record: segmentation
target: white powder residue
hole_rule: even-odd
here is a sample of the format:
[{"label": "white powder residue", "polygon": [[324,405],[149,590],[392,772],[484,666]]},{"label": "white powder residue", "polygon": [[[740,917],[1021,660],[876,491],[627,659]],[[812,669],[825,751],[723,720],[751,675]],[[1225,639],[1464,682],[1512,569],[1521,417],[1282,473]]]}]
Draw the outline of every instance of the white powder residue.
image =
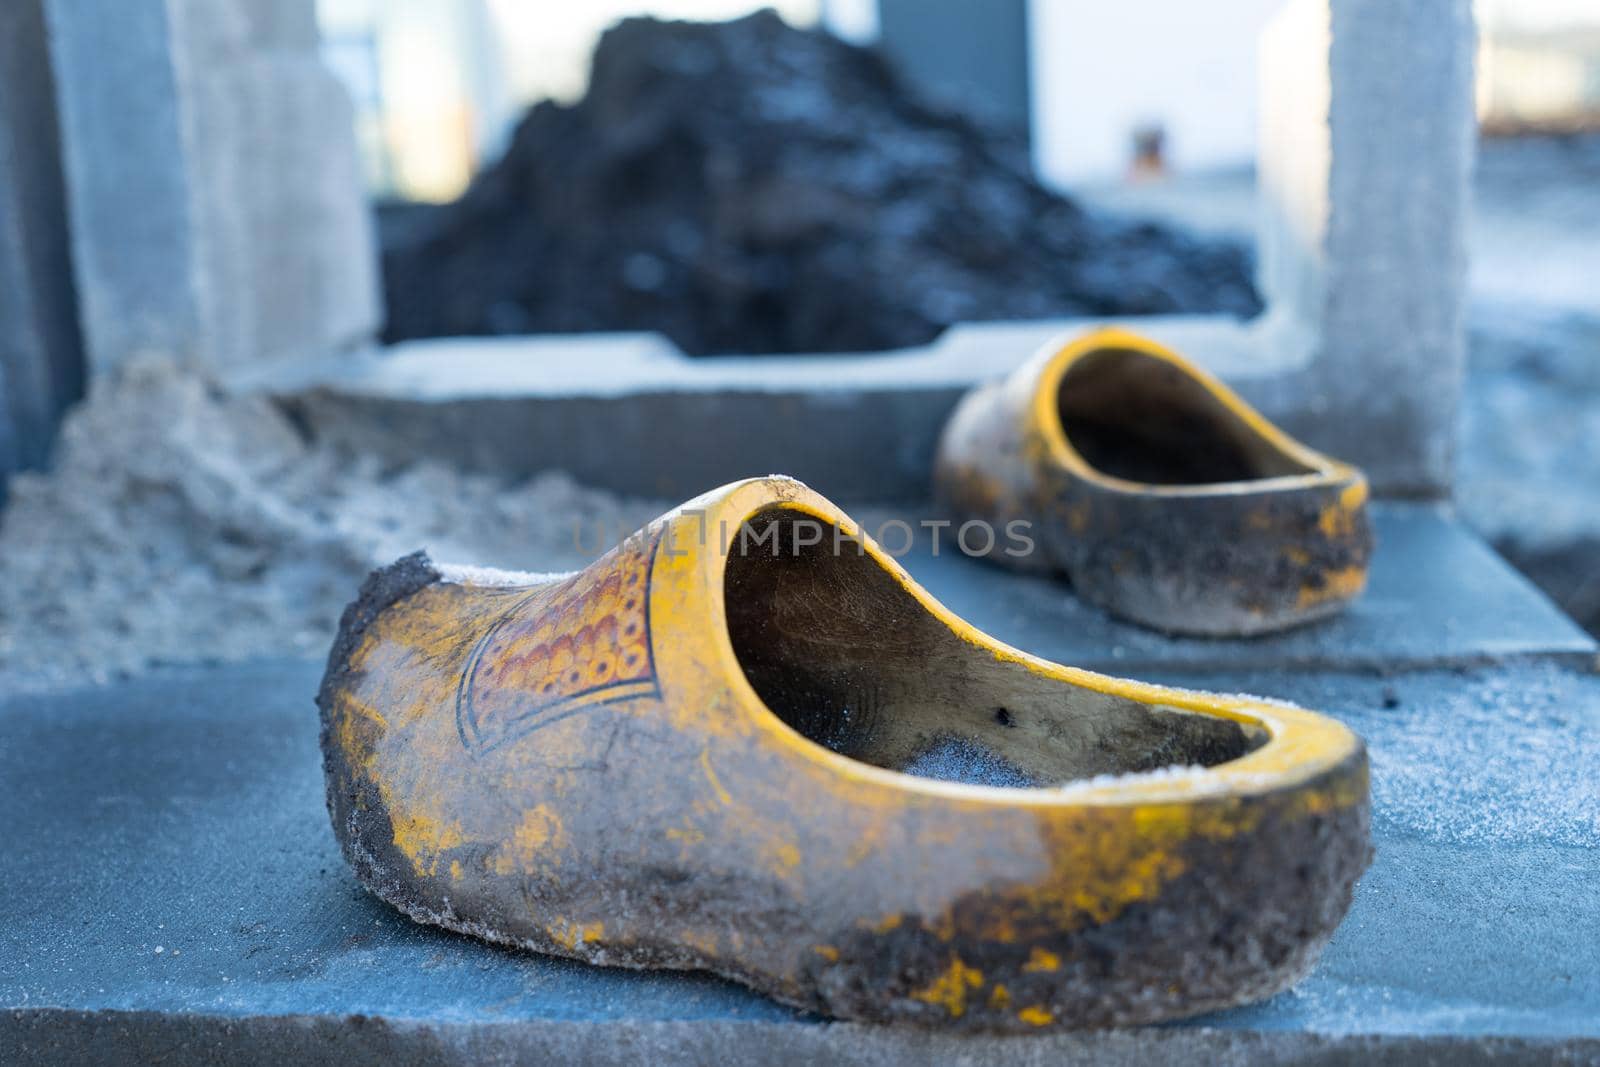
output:
[{"label": "white powder residue", "polygon": [[442,563],[435,561],[434,566],[443,581],[454,584],[470,585],[486,587],[521,587],[547,584],[570,577],[573,572],[535,572],[500,569],[466,564]]}]

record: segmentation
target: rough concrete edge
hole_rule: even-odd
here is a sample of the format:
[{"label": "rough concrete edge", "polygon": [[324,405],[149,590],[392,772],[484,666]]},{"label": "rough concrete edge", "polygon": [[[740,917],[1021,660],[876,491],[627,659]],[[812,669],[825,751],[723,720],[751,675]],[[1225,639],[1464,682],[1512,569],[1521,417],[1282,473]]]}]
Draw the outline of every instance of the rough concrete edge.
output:
[{"label": "rough concrete edge", "polygon": [[[812,355],[691,359],[655,335],[531,335],[520,338],[413,342],[382,355],[372,351],[334,366],[303,365],[228,381],[231,391],[269,394],[313,431],[386,453],[433,454],[472,469],[510,463],[490,472],[525,476],[536,469],[565,469],[596,487],[644,495],[695,495],[706,485],[658,485],[646,472],[659,466],[655,441],[663,424],[681,429],[702,425],[713,411],[724,429],[742,424],[767,426],[766,450],[812,461],[789,469],[840,500],[902,500],[926,494],[934,443],[951,410],[967,390],[1008,373],[1053,338],[1087,328],[1099,320],[1043,320],[1027,322],[959,324],[929,347],[848,357]],[[1383,434],[1388,423],[1314,402],[1312,373],[1300,359],[1302,347],[1278,320],[1241,323],[1221,318],[1158,317],[1129,324],[1183,350],[1230,380],[1252,404],[1310,444],[1339,452],[1366,433]],[[1447,488],[1418,479],[1414,463],[1402,456],[1366,470],[1377,493],[1433,497]],[[617,462],[587,462],[587,453],[572,457],[572,414],[560,406],[574,405],[606,424]],[[708,466],[729,451],[705,434],[684,434],[676,457],[680,466]],[[553,379],[531,369],[553,363],[566,369]],[[518,425],[515,449],[506,445],[508,424]],[[881,438],[890,426],[897,435],[887,448]]]},{"label": "rough concrete edge", "polygon": [[[626,397],[642,392],[676,392],[699,395],[728,392],[835,393],[966,388],[1002,377],[1036,354],[1041,346],[1110,325],[1134,329],[1188,354],[1220,375],[1240,382],[1279,378],[1309,369],[1310,345],[1282,316],[1268,314],[1246,322],[1223,315],[1173,315],[970,321],[953,324],[927,345],[872,351],[690,357],[660,333],[651,331],[447,337],[411,340],[384,348],[369,346],[336,363],[316,358],[225,371],[222,383],[231,390],[285,395],[319,389],[368,397],[401,397],[443,402],[518,395],[539,396]],[[547,367],[578,368],[578,373],[551,387]],[[489,368],[490,376],[459,375],[462,365]],[[433,375],[431,363],[454,373]]]},{"label": "rough concrete edge", "polygon": [[1221,1065],[1263,1062],[1405,1064],[1442,1061],[1457,1065],[1571,1062],[1584,1063],[1600,1060],[1600,1037],[1319,1033],[1176,1027],[1000,1037],[846,1023],[707,1020],[525,1020],[491,1023],[433,1022],[376,1015],[225,1015],[215,1014],[39,1008],[0,1012],[0,1055],[14,1065],[98,1062],[160,1062],[174,1066],[223,1062],[235,1064],[336,1063],[343,1067],[411,1062],[478,1064],[541,1062],[572,1064],[828,1063],[874,1067],[891,1064],[996,1060],[1025,1066],[1088,1060],[1111,1065],[1206,1062]]}]

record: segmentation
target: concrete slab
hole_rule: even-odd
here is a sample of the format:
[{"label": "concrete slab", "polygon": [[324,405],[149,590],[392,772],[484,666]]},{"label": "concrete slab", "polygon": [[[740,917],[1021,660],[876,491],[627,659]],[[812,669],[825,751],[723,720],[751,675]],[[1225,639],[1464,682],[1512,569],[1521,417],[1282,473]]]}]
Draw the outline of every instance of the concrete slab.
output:
[{"label": "concrete slab", "polygon": [[[960,554],[946,529],[936,558],[929,533],[900,562],[942,602],[981,629],[1020,648],[1049,659],[1111,671],[1156,667],[1213,670],[1302,667],[1399,669],[1535,656],[1592,661],[1597,643],[1475,535],[1436,505],[1377,502],[1372,509],[1378,545],[1366,594],[1338,617],[1279,635],[1245,640],[1173,638],[1117,621],[1074,597],[1068,585],[1007,571]],[[918,517],[909,513],[904,520],[915,526]]]},{"label": "concrete slab", "polygon": [[[274,393],[314,434],[400,461],[423,453],[469,470],[514,476],[563,469],[583,483],[633,495],[685,500],[716,484],[776,471],[795,475],[840,502],[925,500],[938,435],[955,404],[971,386],[1003,376],[1056,336],[1089,328],[1097,320],[1041,320],[1029,322],[962,324],[924,348],[846,355],[689,358],[657,333],[632,333],[413,341],[355,360],[250,367],[228,379],[235,390]],[[1289,350],[1233,320],[1211,317],[1161,317],[1139,321],[1139,328],[1199,358],[1243,387],[1279,382]],[[1279,394],[1271,414],[1295,415],[1306,404]]]},{"label": "concrete slab", "polygon": [[124,685],[0,701],[0,823],[12,829],[0,866],[0,1060],[18,1064],[161,1056],[164,1062],[503,1062],[540,1054],[564,1062],[762,1062],[921,1063],[936,1059],[1046,1063],[1089,1054],[1107,1062],[1235,1062],[1258,1058],[1465,1063],[1600,1059],[1600,897],[1591,890],[1600,878],[1600,678],[1547,664],[1399,675],[1253,673],[1208,678],[1209,684],[1296,699],[1341,717],[1367,736],[1374,763],[1376,863],[1360,885],[1353,911],[1314,973],[1296,989],[1261,1005],[1157,1030],[1000,1040],[822,1023],[713,978],[600,969],[493,948],[414,924],[363,893],[343,864],[326,823],[311,695],[321,668],[294,661],[167,673]]},{"label": "concrete slab", "polygon": [[[631,494],[683,499],[736,478],[779,471],[799,477],[840,502],[926,499],[936,441],[955,402],[975,385],[1002,377],[1047,343],[1110,321],[1075,319],[960,324],[924,348],[842,355],[687,357],[659,334],[633,333],[412,341],[361,359],[251,365],[228,377],[233,389],[276,394],[316,434],[399,460],[422,453],[474,470],[513,476],[560,468],[589,485]],[[1316,378],[1306,331],[1286,317],[1269,315],[1248,324],[1217,316],[1154,316],[1131,324],[1195,359],[1228,381],[1266,414],[1309,443],[1363,464],[1378,492],[1436,492],[1439,485],[1418,476],[1413,456],[1397,442],[1414,430],[1394,425],[1393,404],[1370,402],[1352,409],[1333,402],[1330,386]]]}]

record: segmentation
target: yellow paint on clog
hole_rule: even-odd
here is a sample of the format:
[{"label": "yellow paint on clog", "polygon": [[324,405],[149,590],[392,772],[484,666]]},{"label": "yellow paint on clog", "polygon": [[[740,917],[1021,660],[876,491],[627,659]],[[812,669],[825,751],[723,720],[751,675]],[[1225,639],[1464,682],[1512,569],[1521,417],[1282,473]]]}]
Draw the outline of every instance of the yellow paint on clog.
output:
[{"label": "yellow paint on clog", "polygon": [[1031,951],[1029,958],[1022,968],[1025,973],[1053,972],[1059,969],[1061,961],[1058,955],[1036,945]]},{"label": "yellow paint on clog", "polygon": [[983,983],[983,974],[965,964],[957,957],[939,978],[925,988],[915,991],[910,995],[915,999],[943,1007],[951,1018],[959,1018],[966,1012],[969,993],[981,987]]}]

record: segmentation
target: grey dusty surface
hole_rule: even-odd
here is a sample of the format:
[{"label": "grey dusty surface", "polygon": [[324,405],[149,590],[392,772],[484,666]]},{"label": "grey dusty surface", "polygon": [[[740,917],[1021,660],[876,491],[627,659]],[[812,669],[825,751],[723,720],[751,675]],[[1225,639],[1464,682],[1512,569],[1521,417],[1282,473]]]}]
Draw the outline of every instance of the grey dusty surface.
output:
[{"label": "grey dusty surface", "polygon": [[[959,553],[947,529],[936,557],[926,536],[900,561],[931,592],[957,614],[1004,641],[1048,659],[1112,671],[1167,666],[1219,671],[1273,667],[1364,667],[1392,669],[1447,663],[1457,664],[1535,654],[1592,657],[1595,642],[1474,535],[1436,506],[1378,501],[1372,509],[1378,547],[1373,558],[1367,592],[1342,613],[1325,622],[1266,637],[1239,641],[1169,637],[1115,620],[1073,596],[1067,585],[1005,571]],[[873,532],[872,516],[863,522]]]},{"label": "grey dusty surface", "polygon": [[1600,677],[1547,663],[1396,674],[1267,672],[1161,676],[1161,680],[1264,693],[1329,711],[1365,734],[1372,751],[1376,861],[1359,886],[1353,909],[1312,976],[1268,1003],[1162,1029],[1003,1040],[834,1024],[796,1014],[730,984],[704,977],[601,969],[497,949],[415,924],[365,894],[341,860],[326,822],[311,696],[321,669],[309,661],[278,661],[157,673],[121,686],[8,698],[0,708],[0,822],[13,829],[0,862],[0,1061],[64,1062],[98,1051],[168,1061],[391,1063],[399,1055],[478,1063],[541,1053],[585,1061],[694,1062],[757,1054],[768,1062],[916,1063],[931,1057],[1047,1062],[1086,1052],[1124,1063],[1366,1055],[1385,1061],[1490,1062],[1600,1059],[1600,893]]}]

